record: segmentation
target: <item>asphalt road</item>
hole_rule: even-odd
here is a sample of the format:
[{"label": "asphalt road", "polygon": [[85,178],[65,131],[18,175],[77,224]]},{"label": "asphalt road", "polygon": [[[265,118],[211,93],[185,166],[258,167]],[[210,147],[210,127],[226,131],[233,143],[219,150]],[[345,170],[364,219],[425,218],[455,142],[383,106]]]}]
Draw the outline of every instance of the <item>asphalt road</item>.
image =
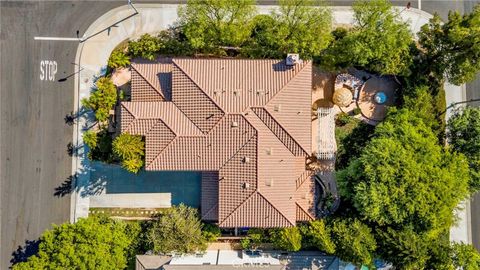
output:
[{"label": "asphalt road", "polygon": [[[61,41],[34,41],[34,36],[46,36],[75,37],[77,28],[82,34],[92,22],[106,11],[119,4],[108,2],[98,3],[88,2],[1,2],[0,40],[1,70],[0,95],[1,123],[0,140],[1,220],[0,269],[7,269],[12,257],[12,252],[29,240],[34,240],[53,223],[60,224],[70,219],[70,196],[54,197],[54,189],[62,184],[71,174],[71,158],[67,152],[67,144],[72,141],[73,128],[65,123],[64,117],[73,110],[74,77],[62,83],[57,80],[74,72],[74,61],[78,43]],[[57,73],[54,81],[40,81],[40,64],[42,60],[57,61]],[[20,259],[23,251],[17,254]]]},{"label": "asphalt road", "polygon": [[[75,72],[73,64],[78,43],[69,41],[35,41],[33,36],[75,37],[77,29],[81,36],[89,25],[97,18],[112,8],[126,4],[126,1],[50,1],[0,2],[0,174],[0,269],[6,269],[13,257],[12,253],[19,247],[24,247],[26,242],[37,239],[39,235],[53,223],[58,224],[69,220],[70,196],[58,197],[54,196],[55,188],[61,186],[71,174],[71,158],[67,152],[67,146],[72,140],[72,127],[65,123],[64,117],[73,110],[73,77],[63,82],[57,80]],[[431,13],[437,11],[444,19],[449,9],[467,10],[477,1],[422,1],[422,9]],[[54,81],[40,80],[40,61],[57,61],[57,72]],[[479,80],[467,87],[469,96],[480,97]],[[332,5],[350,5],[352,1],[341,1],[331,0]],[[480,225],[480,205],[479,205],[474,216]],[[407,1],[392,1],[395,5],[406,6]],[[25,249],[15,255],[17,259],[21,259]],[[276,1],[259,1],[268,5]],[[165,3],[184,2],[186,1],[161,1]],[[411,1],[413,7],[417,7],[417,1]],[[133,1],[137,2],[153,2],[151,1]]]}]

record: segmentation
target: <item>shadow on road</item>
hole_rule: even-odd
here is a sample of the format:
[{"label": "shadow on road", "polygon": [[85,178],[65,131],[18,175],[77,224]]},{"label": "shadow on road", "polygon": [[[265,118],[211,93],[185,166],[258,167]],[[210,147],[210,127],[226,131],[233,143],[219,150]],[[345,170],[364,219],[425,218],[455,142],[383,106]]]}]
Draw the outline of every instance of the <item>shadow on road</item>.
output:
[{"label": "shadow on road", "polygon": [[70,194],[73,190],[73,183],[74,177],[75,176],[71,175],[59,186],[55,188],[54,196],[57,197],[63,197],[66,195]]},{"label": "shadow on road", "polygon": [[90,165],[90,161],[84,159],[82,162],[82,169],[78,170],[76,174],[70,176],[59,186],[54,188],[53,196],[60,198],[72,193],[73,191],[80,192],[81,197],[91,196],[101,194],[106,187],[107,183],[107,178],[104,176],[91,180],[89,175],[94,169]]},{"label": "shadow on road", "polygon": [[37,253],[39,248],[40,240],[36,239],[38,240],[26,240],[24,246],[18,246],[17,250],[15,250],[12,254],[12,258],[10,261],[11,264],[14,264],[27,261],[28,258],[33,255]]}]

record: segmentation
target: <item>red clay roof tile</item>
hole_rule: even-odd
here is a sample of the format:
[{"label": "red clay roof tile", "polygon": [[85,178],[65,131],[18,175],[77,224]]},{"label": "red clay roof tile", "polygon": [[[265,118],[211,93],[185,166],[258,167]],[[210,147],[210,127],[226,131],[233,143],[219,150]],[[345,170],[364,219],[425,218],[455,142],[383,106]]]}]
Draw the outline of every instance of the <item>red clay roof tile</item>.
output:
[{"label": "red clay roof tile", "polygon": [[[133,101],[137,86],[132,86],[132,102],[122,102],[121,131],[146,135],[146,170],[183,170],[202,171],[202,190],[201,207],[202,219],[217,220],[222,227],[278,227],[293,226],[296,221],[305,220],[314,216],[314,186],[310,171],[306,171],[305,160],[310,151],[311,121],[310,115],[311,101],[311,63],[307,62],[288,68],[283,61],[272,60],[206,59],[172,59],[171,64],[171,102],[145,99],[140,102]],[[168,69],[164,61],[160,64],[136,63],[134,69],[143,71],[147,81],[154,81],[158,73]]]}]

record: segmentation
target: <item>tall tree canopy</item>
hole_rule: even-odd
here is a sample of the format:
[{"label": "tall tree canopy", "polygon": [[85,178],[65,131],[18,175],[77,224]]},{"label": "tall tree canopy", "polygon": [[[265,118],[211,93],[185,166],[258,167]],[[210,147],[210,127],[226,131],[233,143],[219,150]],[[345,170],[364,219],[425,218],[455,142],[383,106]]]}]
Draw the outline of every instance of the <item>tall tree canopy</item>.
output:
[{"label": "tall tree canopy", "polygon": [[250,20],[256,13],[255,0],[240,0],[236,1],[224,0],[188,0],[186,6],[180,6],[178,13],[181,26],[192,47],[201,51],[210,52],[217,50],[219,46],[240,46],[249,37],[251,30]]},{"label": "tall tree canopy", "polygon": [[313,245],[320,250],[325,252],[328,254],[334,254],[336,249],[335,243],[333,242],[331,232],[331,228],[326,225],[324,219],[317,220],[311,221],[307,227],[306,234],[310,239]]},{"label": "tall tree canopy", "polygon": [[429,258],[429,248],[431,243],[426,235],[416,233],[410,228],[406,228],[398,231],[388,227],[381,230],[377,229],[377,239],[379,244],[378,251],[380,257],[385,260],[391,263],[400,269],[405,270],[419,270],[424,268]]},{"label": "tall tree canopy", "polygon": [[412,226],[418,231],[426,231],[437,232],[451,226],[453,222],[453,211],[460,201],[468,196],[468,166],[463,155],[458,155],[445,150],[438,144],[434,134],[414,113],[405,109],[397,111],[392,111],[385,121],[377,126],[373,139],[362,151],[360,157],[352,161],[347,168],[338,172],[337,177],[342,195],[351,201],[364,219],[381,225]]},{"label": "tall tree canopy", "polygon": [[443,75],[452,83],[458,85],[473,80],[476,74],[480,69],[480,5],[476,5],[471,13],[463,15],[456,11],[451,11],[448,16],[448,21],[443,23],[438,15],[434,15],[428,24],[424,25],[418,35],[423,54],[424,65],[421,66],[434,77],[443,79]]},{"label": "tall tree canopy", "polygon": [[358,66],[382,74],[408,74],[412,58],[410,52],[410,48],[413,43],[413,39],[408,27],[407,23],[400,21],[398,12],[393,9],[389,1],[385,0],[356,0],[353,6],[356,25],[349,31],[340,35],[336,35],[336,39],[326,51],[322,57],[322,64],[328,68],[333,69],[344,68],[352,66]]},{"label": "tall tree canopy", "polygon": [[330,9],[326,6],[324,1],[318,0],[279,0],[279,9],[273,12],[272,16],[277,23],[277,38],[280,43],[280,50],[284,53],[299,53],[302,58],[310,58],[319,54],[322,50],[326,48],[331,40],[331,33],[330,35],[332,20]]},{"label": "tall tree canopy", "polygon": [[321,51],[327,47],[332,38],[330,33],[332,21],[331,12],[322,0],[280,0],[278,9],[274,10],[270,15],[259,15],[253,18],[252,22],[252,32],[249,40],[241,51],[248,57],[257,58],[283,58],[288,53],[299,53],[302,58],[308,59],[319,55]]},{"label": "tall tree canopy", "polygon": [[76,223],[72,224],[66,223],[59,226],[54,226],[52,230],[47,230],[41,235],[40,240],[39,250],[37,254],[29,258],[27,262],[20,263],[13,266],[14,270],[29,269],[97,269],[101,270],[118,269],[124,269],[127,265],[129,246],[137,236],[129,235],[126,223],[120,221],[116,221],[106,217],[97,217],[93,216],[85,219],[81,219]]},{"label": "tall tree canopy", "polygon": [[357,219],[334,219],[332,227],[333,239],[337,248],[336,255],[345,261],[351,262],[359,266],[364,265],[372,266],[373,264],[374,254],[377,247],[376,241],[370,228]]},{"label": "tall tree canopy", "polygon": [[301,247],[302,237],[298,228],[296,227],[290,227],[288,228],[284,228],[276,229],[271,232],[271,240],[274,246],[279,249],[289,251],[299,251]]},{"label": "tall tree canopy", "polygon": [[196,209],[181,204],[181,205],[170,208],[159,216],[157,220],[153,221],[152,225],[147,233],[148,240],[152,247],[154,252],[162,254],[173,252],[180,253],[193,253],[197,251],[205,250],[206,246],[206,241],[202,233],[202,226]]},{"label": "tall tree canopy", "polygon": [[480,189],[480,108],[470,107],[465,107],[467,108],[457,110],[450,118],[448,122],[448,131],[447,135],[450,143],[454,150],[464,154],[468,159],[470,167],[470,177],[469,186],[472,192]]}]

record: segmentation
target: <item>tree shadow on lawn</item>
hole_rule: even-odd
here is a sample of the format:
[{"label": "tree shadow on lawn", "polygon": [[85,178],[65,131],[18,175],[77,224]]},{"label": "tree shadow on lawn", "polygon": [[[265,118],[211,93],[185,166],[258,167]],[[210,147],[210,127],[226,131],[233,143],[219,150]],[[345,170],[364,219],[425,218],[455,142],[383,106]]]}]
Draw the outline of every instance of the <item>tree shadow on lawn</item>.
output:
[{"label": "tree shadow on lawn", "polygon": [[27,260],[30,256],[35,255],[38,251],[40,242],[41,241],[37,239],[35,240],[26,240],[24,246],[18,246],[18,247],[12,254],[12,258],[10,261],[10,263],[14,264],[27,261]]}]

